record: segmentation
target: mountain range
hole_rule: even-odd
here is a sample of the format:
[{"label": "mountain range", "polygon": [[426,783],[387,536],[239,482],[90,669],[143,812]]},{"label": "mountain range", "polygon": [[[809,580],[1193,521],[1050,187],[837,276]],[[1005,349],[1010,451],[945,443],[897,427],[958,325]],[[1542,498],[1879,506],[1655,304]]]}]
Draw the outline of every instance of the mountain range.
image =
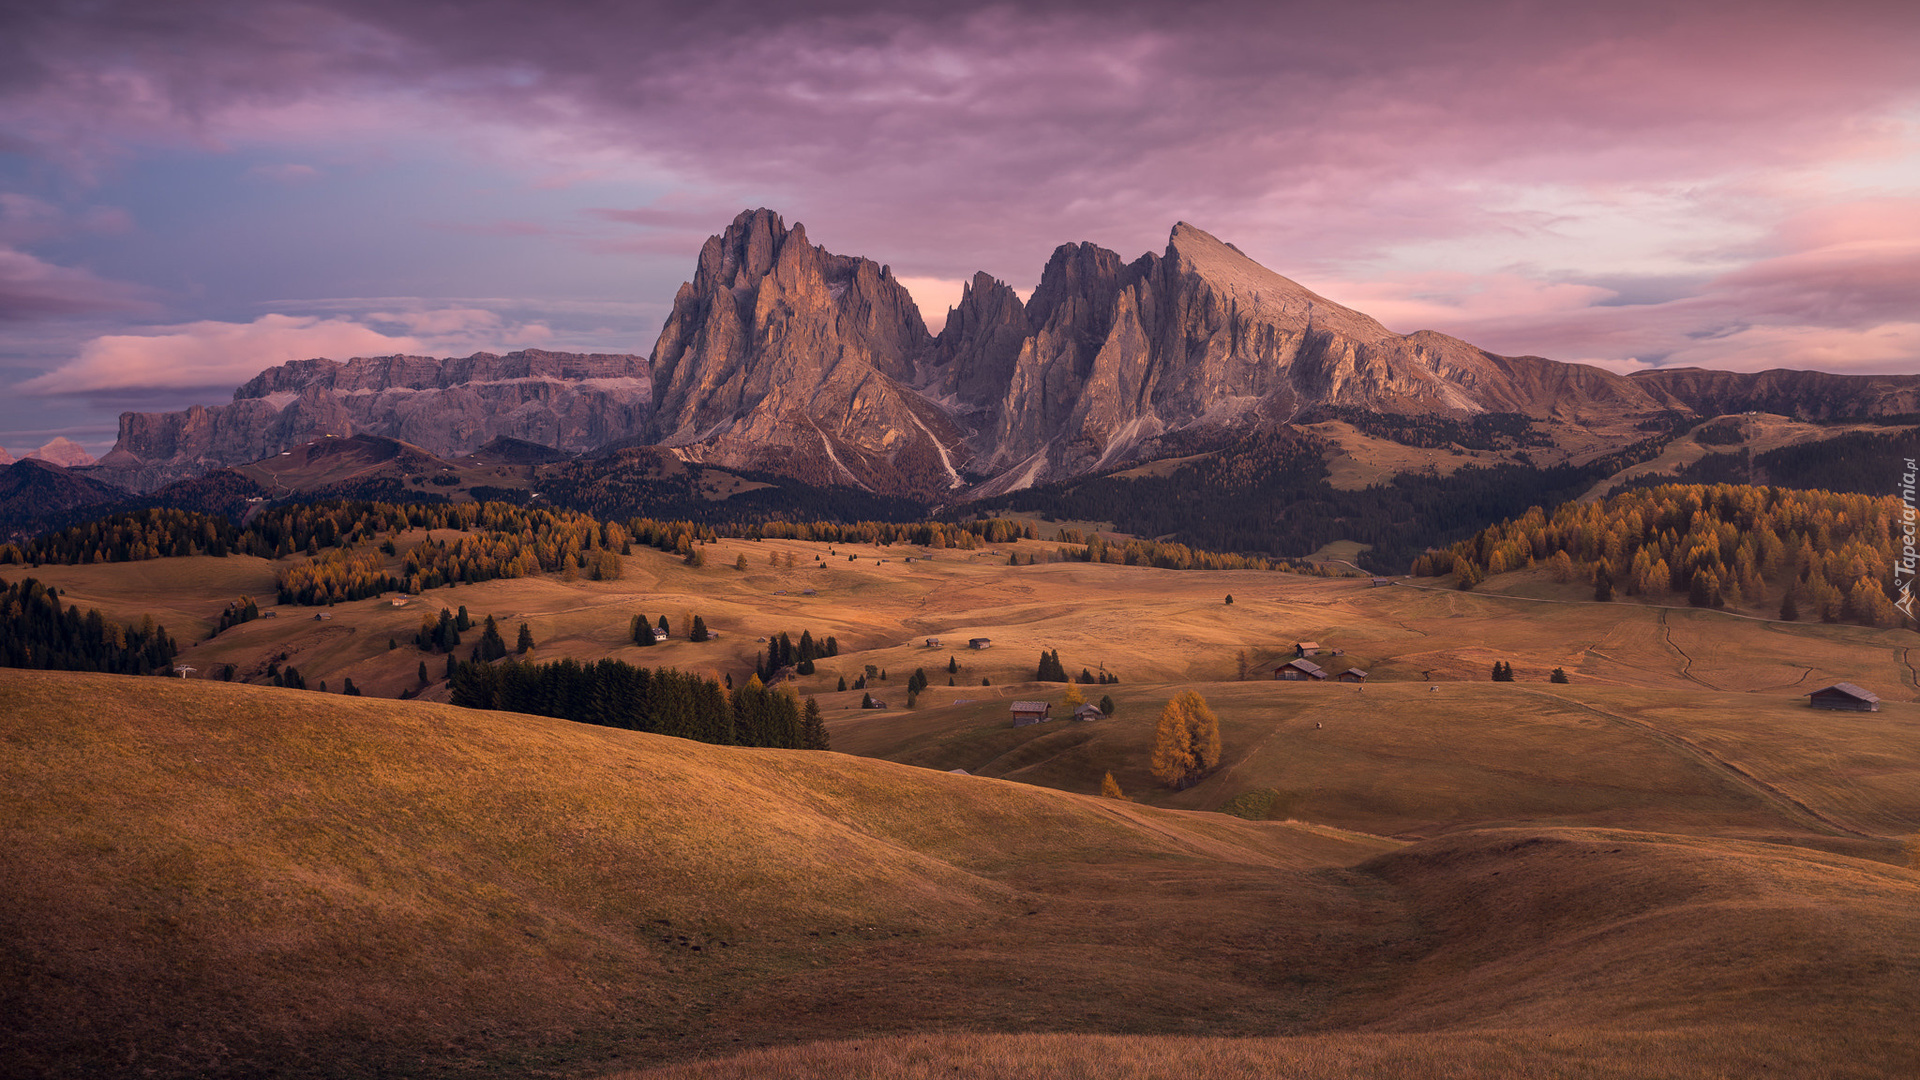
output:
[{"label": "mountain range", "polygon": [[782,475],[805,482],[945,505],[1222,447],[1251,433],[1360,414],[1457,420],[1501,415],[1529,431],[1507,459],[1542,464],[1600,455],[1665,422],[1758,410],[1818,421],[1920,413],[1920,376],[1848,376],[1802,371],[1655,370],[1628,375],[1530,356],[1501,356],[1436,331],[1395,334],[1370,316],[1320,296],[1190,224],[1175,224],[1164,251],[1129,260],[1088,242],[1057,247],[1028,298],[986,273],[975,274],[936,336],[890,267],[814,245],[803,227],[764,209],[745,211],[704,244],[649,357],[533,351],[443,359],[403,356],[305,360],[270,368],[235,391],[232,403],[169,413],[123,413],[117,444],[89,475],[137,491],[283,453],[324,435],[396,438],[435,455],[462,455],[503,437],[591,456],[631,446],[661,446],[688,463]]}]

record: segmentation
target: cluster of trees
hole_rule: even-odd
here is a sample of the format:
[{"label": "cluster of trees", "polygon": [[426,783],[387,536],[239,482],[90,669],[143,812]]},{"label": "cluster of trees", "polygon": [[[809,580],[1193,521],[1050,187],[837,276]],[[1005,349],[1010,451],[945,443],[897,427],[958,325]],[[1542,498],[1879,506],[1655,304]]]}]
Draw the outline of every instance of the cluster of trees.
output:
[{"label": "cluster of trees", "polygon": [[471,628],[472,622],[465,606],[461,605],[456,614],[443,607],[436,618],[428,618],[423,620],[413,639],[415,646],[424,651],[449,653],[462,642],[460,634]]},{"label": "cluster of trees", "polygon": [[1491,681],[1498,682],[1515,682],[1512,666],[1510,662],[1495,661],[1492,667]]},{"label": "cluster of trees", "polygon": [[[669,618],[663,614],[655,621],[651,621],[644,614],[636,614],[629,620],[629,638],[632,643],[645,647],[651,647],[660,640],[671,636],[671,624]],[[709,630],[703,615],[682,612],[682,634],[689,642],[706,642],[716,635]]]},{"label": "cluster of trees", "polygon": [[1511,447],[1539,447],[1552,445],[1551,438],[1535,429],[1532,420],[1524,414],[1507,412],[1479,414],[1464,421],[1438,415],[1405,415],[1381,413],[1349,406],[1327,405],[1315,409],[1301,421],[1310,423],[1326,419],[1342,421],[1364,433],[1409,446],[1439,449],[1453,444],[1467,449],[1494,450]]},{"label": "cluster of trees", "polygon": [[[1103,668],[1097,675],[1084,667],[1077,677],[1069,676],[1056,650],[1042,651],[1038,665],[1035,681],[1048,682],[1075,682],[1085,685],[1117,685],[1120,681],[1117,676],[1108,674]],[[949,672],[957,671],[957,662],[950,658]]]},{"label": "cluster of trees", "polygon": [[1047,682],[1066,682],[1070,681],[1056,650],[1050,652],[1042,650],[1037,668],[1036,681]]},{"label": "cluster of trees", "polygon": [[258,619],[260,613],[256,603],[251,597],[240,597],[226,606],[219,618],[214,632],[216,635],[234,626]]},{"label": "cluster of trees", "polygon": [[1893,489],[1892,479],[1904,472],[1905,459],[1920,457],[1920,429],[1889,433],[1855,432],[1820,441],[1793,445],[1756,453],[1746,448],[1739,452],[1711,453],[1668,474],[1636,478],[1624,486],[1637,487],[1666,484],[1767,483],[1779,487],[1881,495]]},{"label": "cluster of trees", "polygon": [[61,607],[58,590],[29,577],[11,585],[0,579],[0,666],[49,670],[65,670],[140,675],[169,671],[177,651],[171,637],[147,615],[138,627],[109,622],[94,608],[83,614],[74,606]]},{"label": "cluster of trees", "polygon": [[401,584],[384,569],[379,552],[368,549],[357,550],[335,549],[307,561],[280,570],[276,576],[278,603],[317,606],[362,599],[398,589]]},{"label": "cluster of trees", "polygon": [[584,664],[569,658],[548,664],[509,659],[500,663],[463,662],[456,665],[450,679],[451,703],[465,707],[528,713],[578,722],[655,733],[723,745],[825,750],[828,742],[820,709],[811,697],[802,706],[791,693],[770,690],[756,678],[729,693],[711,678],[669,669],[649,669],[610,659]]},{"label": "cluster of trees", "polygon": [[197,555],[224,556],[236,550],[240,539],[233,524],[225,517],[174,509],[149,508],[110,516],[36,538],[25,543],[0,545],[0,564],[81,564],[134,561],[158,558]]},{"label": "cluster of trees", "polygon": [[786,631],[769,636],[766,651],[756,654],[755,675],[764,682],[769,681],[784,668],[792,666],[798,675],[810,675],[816,672],[816,659],[837,656],[839,652],[837,640],[833,635],[816,640],[809,630],[804,629],[797,644]]},{"label": "cluster of trees", "polygon": [[1803,608],[1827,623],[1846,621],[1881,627],[1900,626],[1893,570],[1901,549],[1900,502],[1893,497],[1733,485],[1665,485],[1618,494],[1598,504],[1564,503],[1550,516],[1537,507],[1445,550],[1422,555],[1411,565],[1414,575],[1454,574],[1463,589],[1489,576],[1544,561],[1558,580],[1592,582],[1599,598],[1609,598],[1616,587],[1636,596],[1685,595],[1691,605],[1705,607],[1755,607],[1779,596],[1782,617],[1797,617]]},{"label": "cluster of trees", "polygon": [[1150,760],[1150,769],[1155,778],[1179,790],[1183,790],[1198,782],[1221,762],[1222,746],[1218,719],[1201,695],[1194,691],[1187,691],[1167,702],[1159,719]]},{"label": "cluster of trees", "polygon": [[[576,460],[542,468],[538,483],[544,498],[607,519],[647,517],[738,523],[821,518],[845,521],[878,520],[911,520],[922,515],[924,508],[908,500],[875,495],[856,488],[813,487],[788,477],[743,470],[720,471],[709,467],[690,467],[655,448],[630,448],[596,460]],[[724,494],[709,480],[715,474],[749,481],[748,489]],[[525,492],[513,492],[511,498],[525,499]]]}]

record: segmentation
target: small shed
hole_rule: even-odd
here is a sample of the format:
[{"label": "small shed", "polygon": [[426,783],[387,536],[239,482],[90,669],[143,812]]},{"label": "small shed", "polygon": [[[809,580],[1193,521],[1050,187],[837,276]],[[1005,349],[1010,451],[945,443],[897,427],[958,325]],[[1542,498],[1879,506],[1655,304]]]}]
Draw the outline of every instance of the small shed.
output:
[{"label": "small shed", "polygon": [[1354,667],[1350,667],[1335,676],[1336,681],[1347,683],[1364,683],[1368,676],[1369,672]]},{"label": "small shed", "polygon": [[653,638],[656,643],[668,640],[670,636],[670,632],[656,627],[653,631]]},{"label": "small shed", "polygon": [[1042,701],[1014,701],[1011,706],[1012,726],[1020,727],[1050,720],[1050,703]]},{"label": "small shed", "polygon": [[1854,684],[1840,682],[1809,693],[1810,707],[1834,710],[1861,711],[1878,711],[1880,699],[1874,694]]},{"label": "small shed", "polygon": [[1088,703],[1077,706],[1071,719],[1076,722],[1086,722],[1104,720],[1106,715],[1095,705]]},{"label": "small shed", "polygon": [[1296,656],[1303,657],[1317,653],[1321,647],[1318,642],[1310,641],[1296,642]]},{"label": "small shed", "polygon": [[936,637],[930,637],[925,639],[925,647],[930,648],[937,648],[941,647],[941,639]]},{"label": "small shed", "polygon": [[1370,587],[1381,587],[1390,586],[1394,583],[1392,577],[1381,577],[1377,576],[1370,579]]},{"label": "small shed", "polygon": [[885,701],[881,699],[872,699],[861,707],[866,709],[881,710],[887,709],[887,705]]},{"label": "small shed", "polygon": [[969,638],[969,647],[976,650],[984,650],[990,648],[991,644],[990,638]]},{"label": "small shed", "polygon": [[1275,669],[1275,679],[1283,681],[1318,681],[1327,679],[1327,674],[1323,669],[1309,661],[1302,659],[1296,659]]}]

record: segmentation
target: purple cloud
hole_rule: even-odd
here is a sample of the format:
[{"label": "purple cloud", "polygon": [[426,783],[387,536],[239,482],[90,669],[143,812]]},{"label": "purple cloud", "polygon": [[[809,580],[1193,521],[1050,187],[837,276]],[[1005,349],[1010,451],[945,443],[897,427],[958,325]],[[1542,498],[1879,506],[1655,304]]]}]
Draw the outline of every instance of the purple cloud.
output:
[{"label": "purple cloud", "polygon": [[[739,209],[733,192],[762,192],[834,250],[870,255],[921,281],[953,282],[980,268],[1028,287],[1054,244],[1089,238],[1131,255],[1159,248],[1173,220],[1192,220],[1285,274],[1355,286],[1345,298],[1399,326],[1415,316],[1498,350],[1606,360],[1787,357],[1833,364],[1881,363],[1917,312],[1913,247],[1920,221],[1897,208],[1918,195],[1920,10],[1893,3],[1548,4],[1052,3],[974,7],[864,3],[534,3],[500,0],[454,5],[325,0],[312,3],[116,5],[24,15],[0,59],[0,139],[83,172],[124,162],[141,146],[286,145],[408,126],[543,163],[546,184],[632,172],[659,181],[632,206],[583,210],[580,230],[550,228],[552,242],[690,264],[700,241]],[[1818,240],[1823,215],[1859,215],[1879,238]],[[1631,303],[1606,281],[1666,280],[1673,295]],[[1659,203],[1674,229],[1634,208]],[[459,227],[514,231],[515,221]]]}]

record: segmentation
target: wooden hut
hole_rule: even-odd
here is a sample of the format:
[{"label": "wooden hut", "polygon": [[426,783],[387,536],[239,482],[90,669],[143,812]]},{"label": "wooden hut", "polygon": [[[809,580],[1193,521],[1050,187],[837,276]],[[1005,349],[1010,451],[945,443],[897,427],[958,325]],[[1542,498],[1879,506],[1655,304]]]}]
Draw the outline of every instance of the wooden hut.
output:
[{"label": "wooden hut", "polygon": [[1050,703],[1042,701],[1014,701],[1011,706],[1012,726],[1020,727],[1050,720]]},{"label": "wooden hut", "polygon": [[1853,711],[1878,711],[1880,699],[1874,694],[1854,684],[1842,682],[1811,692],[1809,704],[1814,708]]},{"label": "wooden hut", "polygon": [[1274,679],[1282,681],[1320,681],[1327,679],[1327,673],[1317,665],[1304,659],[1296,659],[1276,668]]}]

